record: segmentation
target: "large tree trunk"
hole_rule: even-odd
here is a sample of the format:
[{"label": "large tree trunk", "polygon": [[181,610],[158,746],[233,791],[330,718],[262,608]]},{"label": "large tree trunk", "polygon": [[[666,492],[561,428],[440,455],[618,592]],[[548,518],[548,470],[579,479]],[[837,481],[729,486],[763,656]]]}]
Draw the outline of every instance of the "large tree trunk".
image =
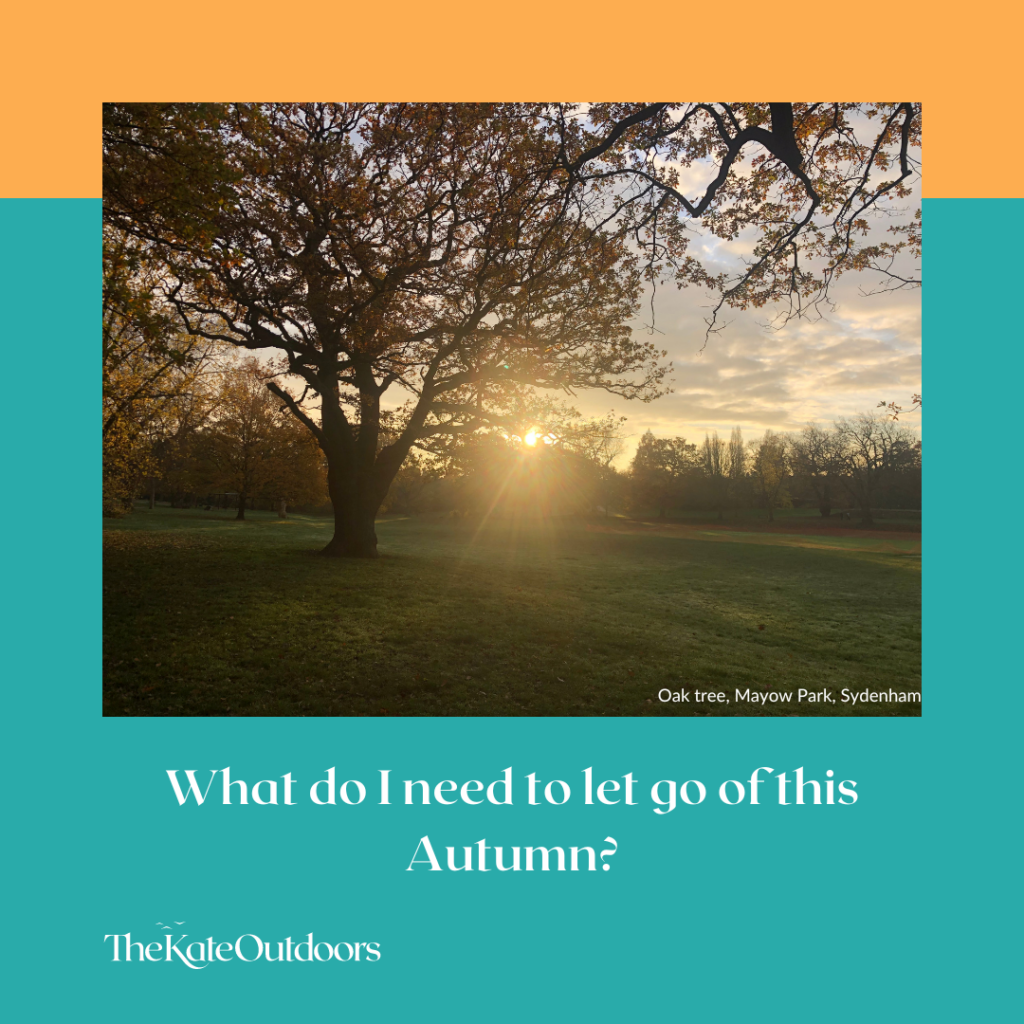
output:
[{"label": "large tree trunk", "polygon": [[[378,558],[375,519],[387,495],[390,486],[408,453],[413,435],[407,427],[408,436],[402,443],[396,442],[378,449],[380,416],[379,395],[370,386],[360,394],[360,418],[357,432],[347,423],[338,403],[336,383],[331,377],[332,386],[321,386],[321,423],[317,436],[328,463],[328,490],[334,510],[335,530],[333,538],[321,552],[326,555],[337,557]],[[410,427],[421,426],[429,406],[425,405],[412,418]],[[367,384],[372,386],[373,378],[367,375]]]},{"label": "large tree trunk", "polygon": [[376,505],[361,495],[352,493],[335,495],[334,488],[330,488],[335,518],[335,532],[333,538],[323,550],[322,554],[337,557],[377,558],[378,554],[375,527]]},{"label": "large tree trunk", "polygon": [[374,513],[361,509],[346,509],[335,506],[335,534],[331,541],[321,552],[326,555],[340,557],[378,558]]},{"label": "large tree trunk", "polygon": [[335,532],[333,538],[321,552],[327,556],[341,557],[378,558],[375,518],[385,495],[376,496],[378,490],[373,479],[360,478],[353,472],[346,473],[334,467],[328,458],[328,490],[333,505],[335,521]]},{"label": "large tree trunk", "polygon": [[236,517],[236,521],[241,520],[245,520],[245,514],[247,498],[245,494],[243,493],[239,495],[238,505],[238,509]]},{"label": "large tree trunk", "polygon": [[287,519],[286,499],[280,498],[277,503],[277,516],[282,519]]}]

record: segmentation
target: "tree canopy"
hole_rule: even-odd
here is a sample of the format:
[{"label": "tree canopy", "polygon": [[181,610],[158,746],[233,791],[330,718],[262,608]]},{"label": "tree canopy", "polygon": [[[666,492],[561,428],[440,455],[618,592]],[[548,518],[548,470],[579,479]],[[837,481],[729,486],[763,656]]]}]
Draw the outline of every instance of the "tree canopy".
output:
[{"label": "tree canopy", "polygon": [[159,280],[159,270],[134,238],[107,226],[103,238],[102,364],[103,368],[103,514],[117,516],[129,511],[143,476],[155,470],[156,446],[167,432],[168,422],[177,418],[182,403],[189,401],[214,344],[183,332],[179,321],[153,291]]}]

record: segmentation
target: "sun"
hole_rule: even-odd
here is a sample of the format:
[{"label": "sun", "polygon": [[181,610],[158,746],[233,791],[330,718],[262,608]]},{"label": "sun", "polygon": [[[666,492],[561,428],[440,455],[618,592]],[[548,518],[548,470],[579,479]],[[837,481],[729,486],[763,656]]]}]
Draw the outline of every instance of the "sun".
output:
[{"label": "sun", "polygon": [[525,444],[531,447],[535,446],[540,436],[536,430],[531,428],[531,429],[524,437]]}]

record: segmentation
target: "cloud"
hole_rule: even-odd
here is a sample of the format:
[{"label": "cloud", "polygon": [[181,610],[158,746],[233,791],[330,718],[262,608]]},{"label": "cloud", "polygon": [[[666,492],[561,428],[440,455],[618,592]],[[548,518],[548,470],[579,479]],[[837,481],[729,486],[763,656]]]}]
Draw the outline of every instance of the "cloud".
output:
[{"label": "cloud", "polygon": [[626,417],[632,443],[619,464],[630,458],[637,438],[648,429],[661,436],[682,436],[694,441],[713,429],[724,435],[737,425],[750,437],[768,428],[781,431],[796,430],[809,422],[829,423],[840,416],[850,416],[875,408],[881,400],[908,405],[911,394],[921,391],[921,293],[917,289],[877,295],[862,294],[875,281],[851,274],[840,280],[832,295],[836,308],[817,321],[793,321],[780,331],[765,329],[773,311],[728,311],[726,329],[705,341],[705,317],[713,299],[700,290],[660,286],[655,297],[657,344],[669,351],[673,393],[648,404],[610,400],[607,394],[581,393],[576,403],[587,415],[597,415],[611,408]]}]

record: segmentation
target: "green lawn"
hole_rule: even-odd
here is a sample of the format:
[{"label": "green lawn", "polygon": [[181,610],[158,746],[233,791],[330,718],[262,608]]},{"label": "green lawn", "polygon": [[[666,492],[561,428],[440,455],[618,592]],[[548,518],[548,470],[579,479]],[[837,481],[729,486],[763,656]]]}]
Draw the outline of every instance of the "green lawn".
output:
[{"label": "green lawn", "polygon": [[[669,715],[920,714],[919,703],[843,705],[841,690],[920,691],[920,537],[845,530],[769,531],[761,527],[718,529],[712,525],[640,523],[617,519],[482,523],[438,517],[393,518],[377,523],[382,557],[375,561],[323,559],[314,552],[330,538],[332,523],[325,519],[257,513],[237,524],[230,513],[162,508],[107,523],[104,536],[105,713],[109,715]],[[657,693],[662,689],[793,693],[792,703],[661,703]],[[837,704],[795,703],[798,689],[831,691]]]}]

